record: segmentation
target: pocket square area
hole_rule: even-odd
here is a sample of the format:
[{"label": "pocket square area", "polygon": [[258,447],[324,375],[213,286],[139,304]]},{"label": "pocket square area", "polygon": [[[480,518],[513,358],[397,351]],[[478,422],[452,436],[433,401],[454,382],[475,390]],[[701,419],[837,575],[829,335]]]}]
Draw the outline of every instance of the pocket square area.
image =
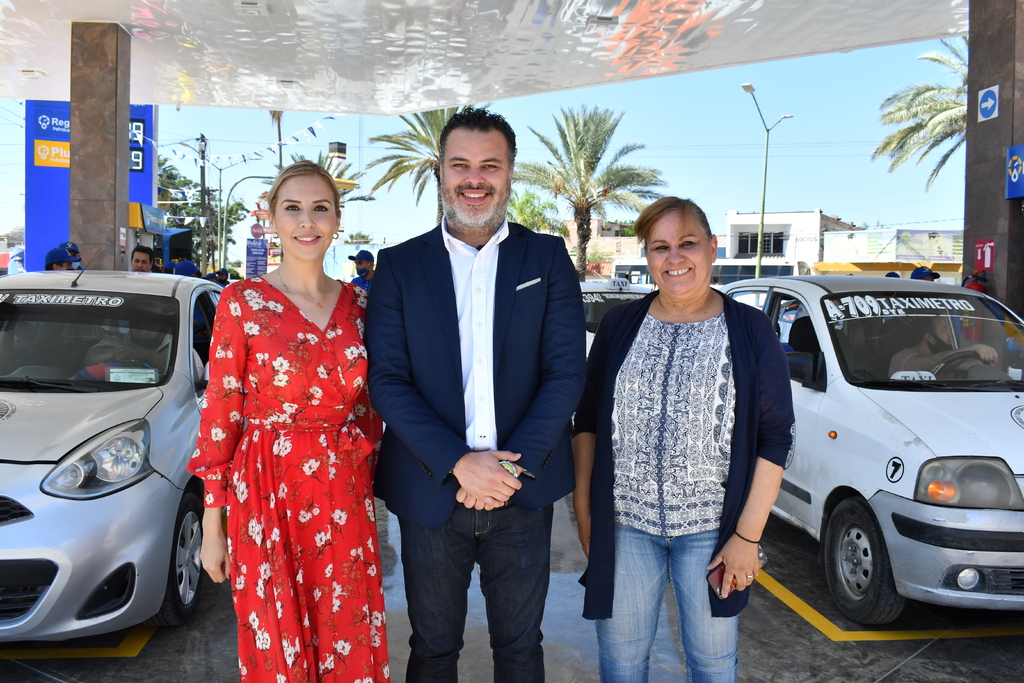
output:
[{"label": "pocket square area", "polygon": [[541,278],[537,278],[535,279],[521,284],[516,287],[516,291],[518,291],[539,283],[541,282]]}]

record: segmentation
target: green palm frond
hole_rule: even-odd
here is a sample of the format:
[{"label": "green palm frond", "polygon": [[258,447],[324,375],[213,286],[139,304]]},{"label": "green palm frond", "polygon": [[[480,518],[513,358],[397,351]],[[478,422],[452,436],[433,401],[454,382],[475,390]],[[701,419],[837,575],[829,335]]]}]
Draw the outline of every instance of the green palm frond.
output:
[{"label": "green palm frond", "polygon": [[[444,127],[452,116],[470,105],[428,111],[400,117],[408,129],[398,133],[375,136],[369,139],[369,143],[383,143],[387,150],[396,152],[371,161],[367,166],[367,170],[380,165],[389,164],[384,173],[371,189],[370,194],[386,186],[389,192],[398,180],[408,175],[412,181],[417,205],[430,181],[438,177],[440,166],[440,137]],[[438,203],[438,217],[442,211]],[[480,105],[480,108],[487,108],[489,104]]]},{"label": "green palm frond", "polygon": [[902,88],[884,99],[880,106],[882,124],[900,126],[897,130],[885,137],[871,155],[873,161],[886,156],[889,160],[888,172],[892,172],[916,156],[919,165],[931,151],[948,144],[952,145],[940,158],[932,171],[925,187],[929,189],[951,156],[966,142],[967,105],[967,80],[969,41],[965,38],[941,40],[947,52],[932,52],[921,55],[918,59],[942,66],[957,76],[953,85],[937,83],[918,84]]},{"label": "green palm frond", "polygon": [[583,106],[579,110],[563,109],[553,118],[557,134],[553,139],[530,128],[552,157],[547,162],[523,162],[516,165],[515,183],[544,190],[567,203],[577,224],[577,271],[581,280],[585,277],[591,215],[605,217],[605,207],[610,206],[640,211],[651,201],[661,195],[652,188],[664,186],[659,170],[622,164],[621,159],[645,147],[640,142],[621,146],[602,167],[602,161],[608,155],[614,134],[624,115],[610,110]]}]

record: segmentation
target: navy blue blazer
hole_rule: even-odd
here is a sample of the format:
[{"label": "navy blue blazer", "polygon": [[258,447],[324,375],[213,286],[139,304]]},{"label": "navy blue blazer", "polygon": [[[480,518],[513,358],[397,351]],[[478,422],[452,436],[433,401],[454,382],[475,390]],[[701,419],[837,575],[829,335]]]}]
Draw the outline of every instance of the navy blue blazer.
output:
[{"label": "navy blue blazer", "polygon": [[[733,533],[750,491],[758,457],[784,467],[793,444],[794,417],[787,359],[771,322],[761,311],[723,295],[725,316],[732,356],[736,403],[731,455],[718,541],[709,561],[720,551]],[[588,619],[604,619],[612,616],[615,557],[614,531],[613,464],[611,437],[615,382],[620,368],[657,293],[653,292],[645,298],[617,305],[607,312],[601,322],[591,349],[588,361],[586,390],[575,415],[575,433],[596,433],[595,459],[591,483],[591,541],[588,567],[580,582],[586,586],[583,616]],[[751,590],[732,591],[726,599],[720,599],[706,586],[713,616],[735,616],[746,606]]]},{"label": "navy blue blazer", "polygon": [[[369,387],[371,402],[386,424],[374,481],[375,492],[398,517],[431,527],[443,526],[452,513],[459,484],[450,473],[457,461],[471,449],[467,444],[460,341],[454,286],[448,253],[439,227],[379,253],[366,318],[366,342],[369,358]],[[574,490],[574,473],[570,439],[571,417],[583,390],[585,370],[585,321],[578,277],[561,238],[536,233],[510,222],[508,237],[500,242],[494,296],[493,362],[498,449],[523,454],[518,462],[536,478],[521,477],[522,487],[511,499],[523,509],[536,510],[553,502]],[[517,289],[521,285],[540,279],[538,283]]]}]

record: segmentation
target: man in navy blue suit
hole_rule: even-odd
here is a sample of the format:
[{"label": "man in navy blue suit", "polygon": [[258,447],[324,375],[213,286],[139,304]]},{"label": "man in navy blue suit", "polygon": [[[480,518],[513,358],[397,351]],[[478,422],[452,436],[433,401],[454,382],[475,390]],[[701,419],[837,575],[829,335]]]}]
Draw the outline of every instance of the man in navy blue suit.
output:
[{"label": "man in navy blue suit", "polygon": [[369,298],[366,327],[371,401],[386,423],[375,480],[375,493],[399,519],[408,611],[413,631],[407,677],[409,683],[455,681],[467,611],[467,593],[474,565],[479,563],[497,682],[535,683],[544,679],[541,625],[550,571],[550,543],[553,503],[574,489],[569,420],[583,389],[585,368],[585,324],[578,279],[561,238],[538,234],[506,220],[516,148],[514,132],[502,116],[471,108],[452,117],[440,136],[443,221],[434,230],[378,253],[373,296]]}]

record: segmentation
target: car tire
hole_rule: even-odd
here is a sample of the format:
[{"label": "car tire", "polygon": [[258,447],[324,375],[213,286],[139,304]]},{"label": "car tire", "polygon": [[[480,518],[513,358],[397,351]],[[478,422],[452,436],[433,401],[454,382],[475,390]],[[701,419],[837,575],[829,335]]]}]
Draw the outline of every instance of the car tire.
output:
[{"label": "car tire", "polygon": [[881,528],[867,502],[861,497],[851,497],[844,500],[836,507],[829,519],[825,537],[825,564],[827,581],[834,601],[842,613],[853,621],[863,624],[886,624],[895,620],[902,612],[907,600],[897,592],[892,574],[890,561]]},{"label": "car tire", "polygon": [[186,491],[182,497],[175,520],[168,579],[162,604],[159,611],[145,623],[162,626],[178,626],[188,622],[198,608],[202,590],[202,570],[200,556],[202,541],[202,522],[203,508],[201,502],[193,492]]}]

